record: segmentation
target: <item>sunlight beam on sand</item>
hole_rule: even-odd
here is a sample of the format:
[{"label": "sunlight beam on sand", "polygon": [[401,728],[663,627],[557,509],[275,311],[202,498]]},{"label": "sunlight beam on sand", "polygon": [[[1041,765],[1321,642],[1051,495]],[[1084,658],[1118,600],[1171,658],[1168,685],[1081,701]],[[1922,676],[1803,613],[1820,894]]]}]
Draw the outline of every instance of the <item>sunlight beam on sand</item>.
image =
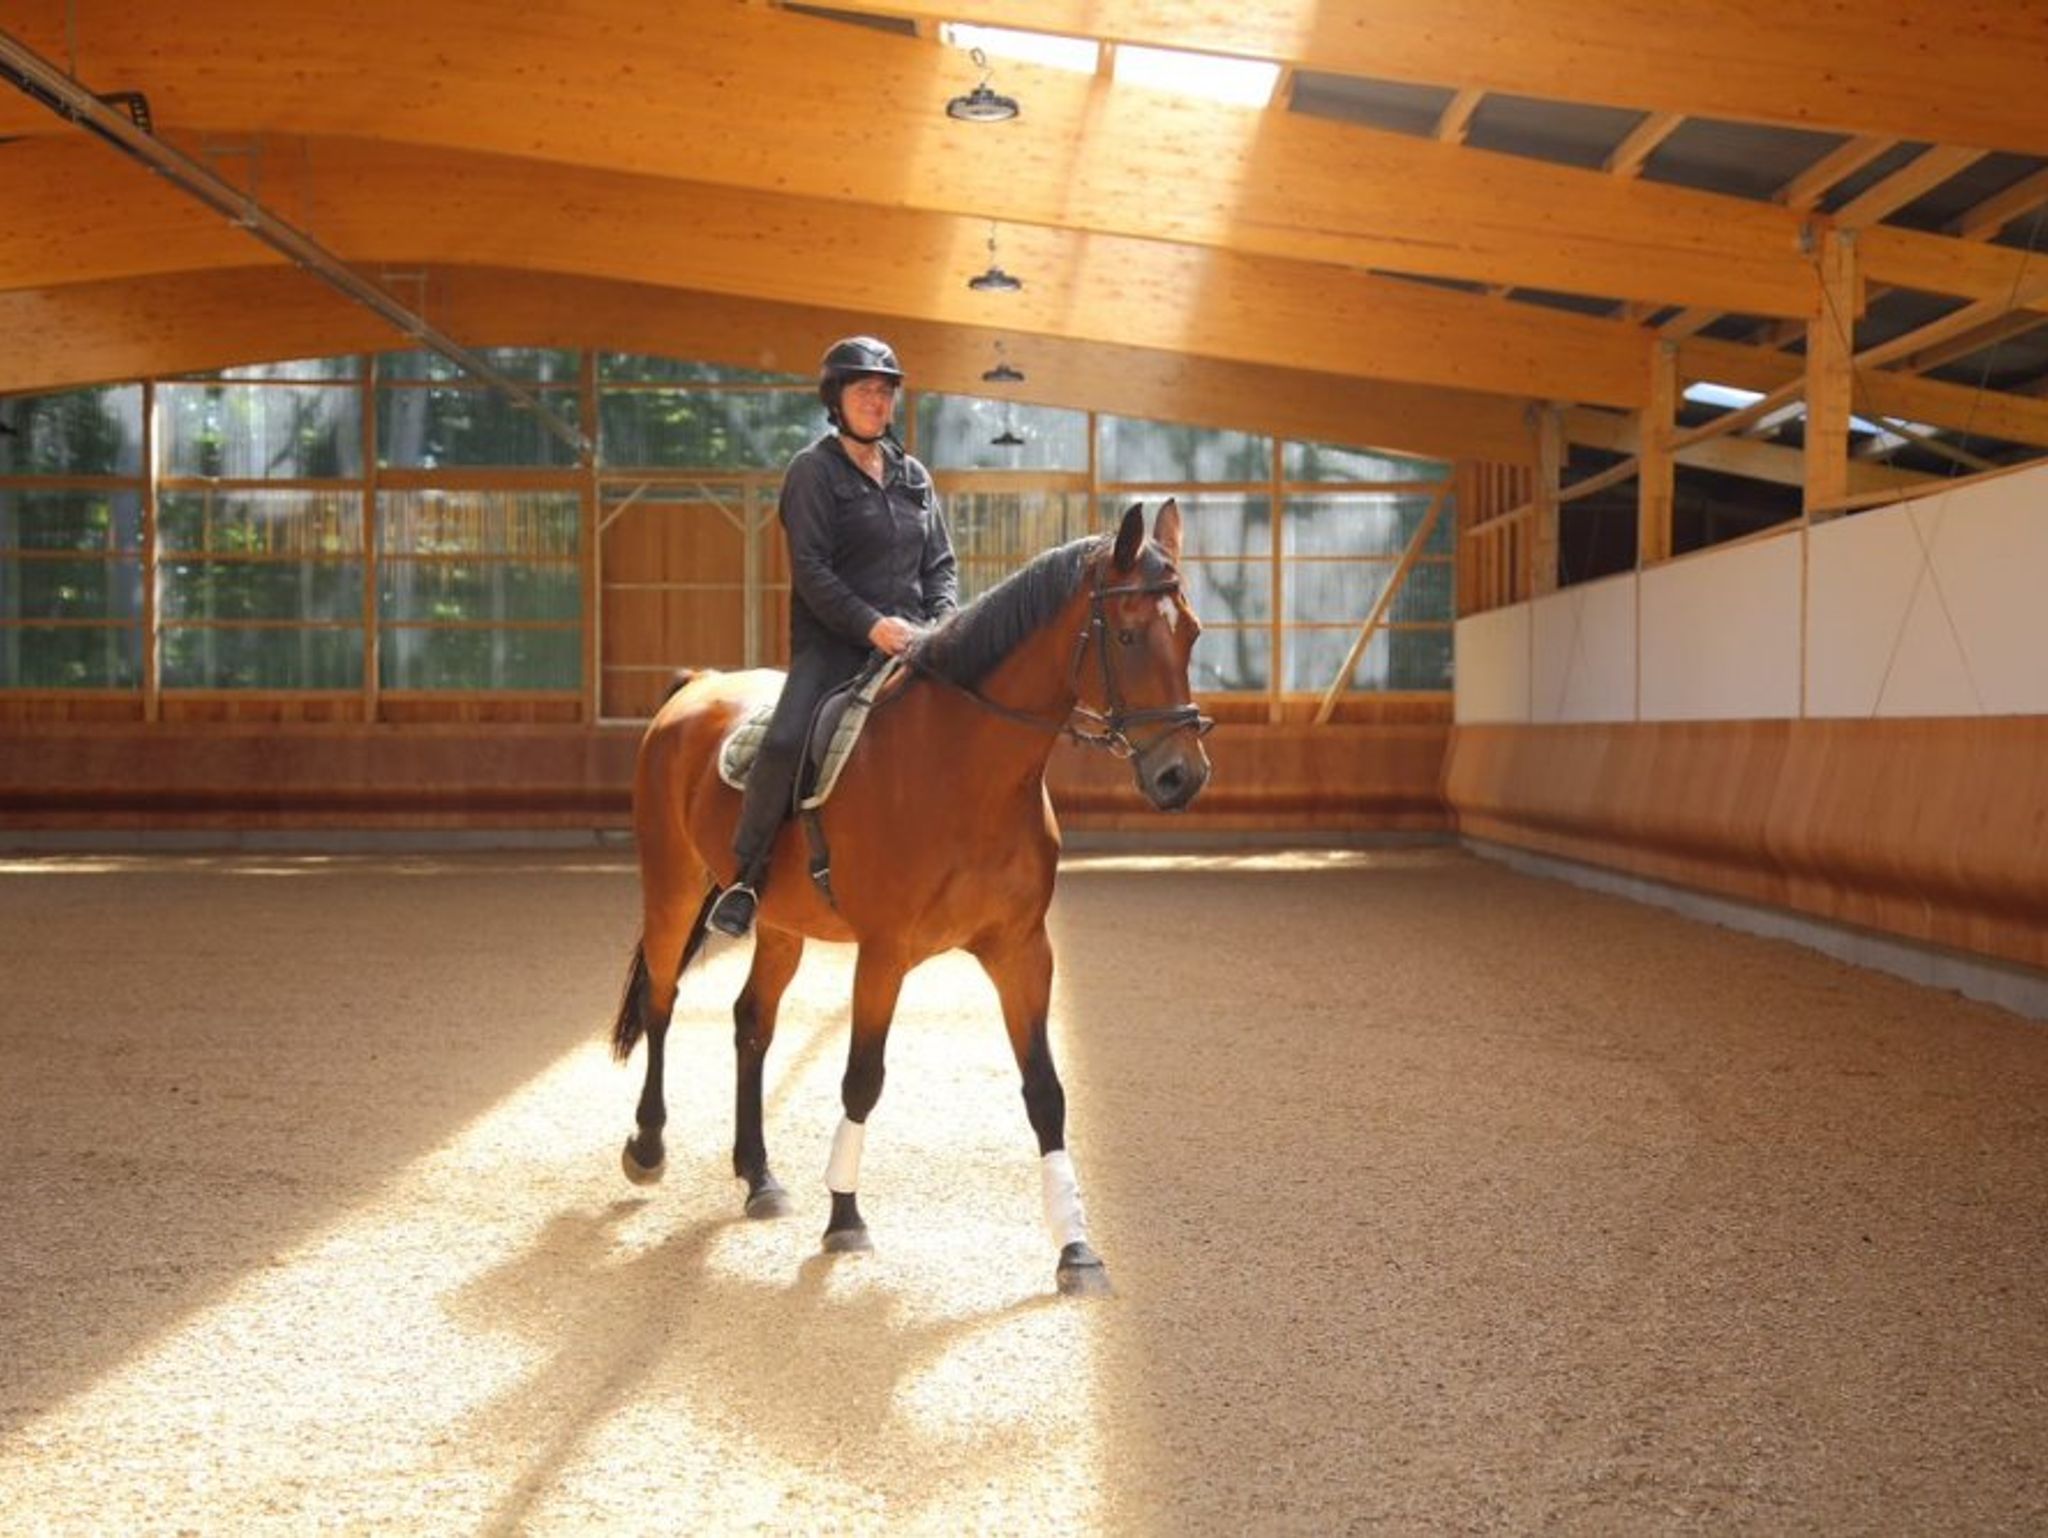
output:
[{"label": "sunlight beam on sand", "polygon": [[728,947],[689,977],[670,1042],[670,1151],[667,1183],[647,1191],[627,1187],[616,1163],[641,1073],[612,1065],[600,1041],[578,1048],[395,1178],[337,1224],[283,1251],[91,1385],[0,1438],[0,1532],[575,1532],[596,1530],[949,1532],[1088,1527],[1100,1493],[1090,1374],[1096,1311],[1052,1298],[1053,1252],[1038,1223],[1036,1162],[991,988],[965,957],[944,958],[911,977],[898,1017],[888,1092],[874,1119],[862,1199],[879,1247],[875,1256],[831,1262],[817,1255],[825,1148],[836,1117],[852,950],[814,946],[787,1002],[770,1073],[769,1135],[800,1215],[780,1223],[746,1223],[729,1170],[732,998],[748,952]]}]

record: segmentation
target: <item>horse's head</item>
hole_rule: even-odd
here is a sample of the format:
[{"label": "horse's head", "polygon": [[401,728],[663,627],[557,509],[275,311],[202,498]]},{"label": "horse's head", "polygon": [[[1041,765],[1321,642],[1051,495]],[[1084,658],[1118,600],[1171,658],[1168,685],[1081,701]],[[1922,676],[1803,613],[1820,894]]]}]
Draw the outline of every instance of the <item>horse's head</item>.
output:
[{"label": "horse's head", "polygon": [[1201,627],[1185,597],[1179,573],[1181,518],[1175,501],[1169,499],[1160,510],[1148,543],[1140,505],[1127,509],[1116,537],[1092,575],[1091,622],[1081,644],[1100,661],[1077,656],[1077,685],[1083,710],[1095,717],[1111,746],[1131,758],[1138,788],[1154,806],[1168,811],[1183,809],[1206,784],[1211,767],[1200,739],[1214,724],[1193,705],[1189,680],[1191,652]]}]

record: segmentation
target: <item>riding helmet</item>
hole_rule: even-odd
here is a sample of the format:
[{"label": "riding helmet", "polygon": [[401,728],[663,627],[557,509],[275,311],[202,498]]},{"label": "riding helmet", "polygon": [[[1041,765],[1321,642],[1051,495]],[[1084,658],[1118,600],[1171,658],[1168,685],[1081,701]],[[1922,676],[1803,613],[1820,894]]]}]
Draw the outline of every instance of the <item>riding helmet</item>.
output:
[{"label": "riding helmet", "polygon": [[885,377],[901,382],[904,376],[896,354],[888,344],[874,337],[862,335],[841,339],[829,349],[822,360],[819,384],[819,396],[834,424],[839,424],[839,398],[844,386],[858,378],[871,375]]}]

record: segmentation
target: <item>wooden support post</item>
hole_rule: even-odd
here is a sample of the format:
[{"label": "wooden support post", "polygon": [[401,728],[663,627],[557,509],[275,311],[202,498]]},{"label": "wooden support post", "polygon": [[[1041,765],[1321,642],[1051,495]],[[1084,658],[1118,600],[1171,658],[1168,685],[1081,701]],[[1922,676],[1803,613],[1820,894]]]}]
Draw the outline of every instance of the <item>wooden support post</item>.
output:
[{"label": "wooden support post", "polygon": [[1638,570],[1669,559],[1672,549],[1672,514],[1675,460],[1673,446],[1678,395],[1677,348],[1674,342],[1660,341],[1652,351],[1648,396],[1641,413],[1638,512]]},{"label": "wooden support post", "polygon": [[1532,567],[1528,592],[1532,599],[1556,591],[1559,580],[1559,496],[1565,457],[1564,415],[1561,407],[1553,401],[1533,408],[1536,443],[1536,460],[1531,497],[1532,517],[1528,545]]},{"label": "wooden support post", "polygon": [[1848,443],[1853,383],[1854,325],[1859,308],[1854,233],[1831,228],[1821,231],[1815,260],[1819,286],[1816,311],[1807,324],[1805,395],[1804,504],[1809,517],[1826,516],[1816,510],[1848,496]]}]

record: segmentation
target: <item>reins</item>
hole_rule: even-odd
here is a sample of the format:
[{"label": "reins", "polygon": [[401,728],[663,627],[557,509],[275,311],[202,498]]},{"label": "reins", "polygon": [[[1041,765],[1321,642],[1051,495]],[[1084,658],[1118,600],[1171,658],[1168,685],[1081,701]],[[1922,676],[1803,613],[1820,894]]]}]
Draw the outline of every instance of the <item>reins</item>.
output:
[{"label": "reins", "polygon": [[[1110,659],[1105,604],[1110,598],[1175,594],[1180,590],[1177,578],[1154,582],[1106,586],[1099,583],[1090,591],[1090,623],[1077,634],[1067,681],[1072,702],[1062,716],[1045,716],[1009,707],[923,663],[918,646],[906,654],[906,662],[916,674],[944,684],[1000,718],[1066,738],[1078,744],[1101,749],[1120,759],[1140,759],[1183,730],[1193,730],[1198,737],[1208,734],[1215,722],[1192,704],[1139,710],[1126,710]],[[1107,712],[1098,711],[1079,700],[1080,675],[1091,638],[1098,642]],[[1164,722],[1163,729],[1141,745],[1131,740],[1129,729]]]}]

